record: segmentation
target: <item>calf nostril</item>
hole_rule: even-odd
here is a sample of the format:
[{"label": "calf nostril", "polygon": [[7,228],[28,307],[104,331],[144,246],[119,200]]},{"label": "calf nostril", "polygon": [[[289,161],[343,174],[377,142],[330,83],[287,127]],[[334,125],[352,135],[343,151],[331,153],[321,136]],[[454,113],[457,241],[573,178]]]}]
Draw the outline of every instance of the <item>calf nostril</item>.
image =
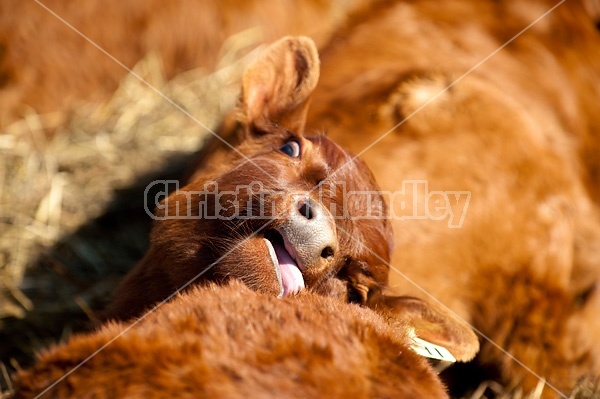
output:
[{"label": "calf nostril", "polygon": [[334,254],[334,249],[329,246],[328,246],[324,248],[321,253],[321,257],[325,259],[330,260],[333,258]]},{"label": "calf nostril", "polygon": [[314,218],[315,214],[313,208],[310,203],[310,201],[304,201],[299,207],[298,209],[299,213],[307,219],[310,220]]}]

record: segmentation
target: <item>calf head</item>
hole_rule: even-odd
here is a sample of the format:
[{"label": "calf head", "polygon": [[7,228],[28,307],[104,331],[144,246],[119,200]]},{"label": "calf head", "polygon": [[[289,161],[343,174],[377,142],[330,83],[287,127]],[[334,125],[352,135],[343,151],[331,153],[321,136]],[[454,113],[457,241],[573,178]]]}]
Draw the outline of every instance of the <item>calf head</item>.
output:
[{"label": "calf head", "polygon": [[[150,305],[167,297],[192,282],[215,281],[237,278],[253,289],[282,297],[305,288],[324,294],[365,304],[370,294],[386,284],[391,245],[391,229],[385,217],[386,209],[370,171],[364,165],[322,134],[303,131],[309,97],[319,78],[319,61],[315,45],[309,38],[283,38],[268,48],[244,73],[240,105],[224,122],[220,133],[235,145],[226,151],[214,151],[194,173],[187,186],[171,195],[158,206],[149,251],[140,263],[123,281],[108,312],[109,317],[122,319],[138,314]],[[348,192],[362,193],[351,197],[351,203],[347,203]]]}]

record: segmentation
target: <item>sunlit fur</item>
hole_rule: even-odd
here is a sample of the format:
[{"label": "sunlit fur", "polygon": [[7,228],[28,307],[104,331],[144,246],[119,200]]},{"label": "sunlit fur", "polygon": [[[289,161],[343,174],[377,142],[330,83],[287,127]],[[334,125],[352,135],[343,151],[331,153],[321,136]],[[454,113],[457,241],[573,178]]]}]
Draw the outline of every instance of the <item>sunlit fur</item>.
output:
[{"label": "sunlit fur", "polygon": [[121,336],[45,394],[46,398],[199,398],[270,398],[275,397],[298,398],[423,398],[440,399],[448,397],[438,377],[426,360],[409,350],[405,328],[393,328],[381,317],[367,309],[309,292],[303,292],[297,298],[280,299],[250,290],[237,281],[225,287],[197,287],[178,297],[130,329],[127,323],[109,323],[93,334],[73,337],[69,342],[42,353],[36,366],[19,374],[15,381],[17,392],[15,399],[32,398],[115,337]]}]

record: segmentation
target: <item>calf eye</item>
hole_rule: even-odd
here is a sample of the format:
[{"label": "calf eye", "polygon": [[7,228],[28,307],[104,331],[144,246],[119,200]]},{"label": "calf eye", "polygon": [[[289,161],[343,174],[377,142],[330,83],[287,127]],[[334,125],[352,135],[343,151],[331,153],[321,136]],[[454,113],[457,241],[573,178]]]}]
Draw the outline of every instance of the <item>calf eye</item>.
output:
[{"label": "calf eye", "polygon": [[300,156],[300,146],[298,142],[296,141],[290,141],[286,143],[281,147],[280,146],[280,151],[289,156],[292,157],[296,158]]}]

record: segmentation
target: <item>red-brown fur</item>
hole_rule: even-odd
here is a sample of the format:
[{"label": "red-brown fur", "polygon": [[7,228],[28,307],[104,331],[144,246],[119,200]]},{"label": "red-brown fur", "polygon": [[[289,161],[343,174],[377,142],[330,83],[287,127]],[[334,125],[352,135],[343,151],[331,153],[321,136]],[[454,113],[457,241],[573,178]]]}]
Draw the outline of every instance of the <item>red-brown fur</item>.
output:
[{"label": "red-brown fur", "polygon": [[[321,41],[322,73],[307,120],[307,130],[324,129],[333,140],[358,153],[406,117],[412,117],[362,156],[384,190],[399,191],[402,180],[427,179],[430,190],[467,190],[473,195],[461,229],[448,229],[446,221],[406,220],[392,222],[396,236],[392,265],[435,296],[542,377],[566,394],[582,374],[600,374],[598,337],[600,300],[597,290],[600,264],[600,225],[597,206],[600,202],[600,151],[598,106],[600,98],[599,36],[592,17],[581,2],[567,1],[429,105],[424,103],[556,4],[547,0],[526,2],[458,0],[441,2],[425,1],[381,1],[354,13],[329,41]],[[506,383],[516,382],[528,391],[537,385],[538,379],[485,341],[478,362],[498,368],[499,378]],[[423,295],[394,270],[389,280],[392,290]],[[225,155],[217,150],[202,160],[205,169]],[[547,388],[543,393],[551,397],[554,392]],[[208,150],[219,146],[210,142]]]},{"label": "red-brown fur", "polygon": [[[49,391],[53,397],[154,397],[195,395],[223,397],[263,396],[308,397],[447,397],[445,389],[427,362],[410,351],[406,328],[413,328],[417,336],[445,346],[458,360],[470,360],[478,349],[477,339],[466,324],[446,312],[415,298],[383,296],[391,238],[386,218],[354,220],[350,217],[335,220],[333,228],[345,234],[340,235],[332,258],[302,271],[308,289],[292,299],[274,299],[278,291],[272,263],[261,240],[263,219],[165,219],[156,221],[148,254],[118,288],[109,317],[129,320],[133,325],[109,323],[98,332],[73,338],[69,342],[42,355],[34,367],[15,376],[16,397],[33,397],[101,347],[101,351]],[[241,105],[232,122],[223,126],[223,133],[238,136],[237,152],[244,154],[217,152],[208,155],[221,156],[220,162],[193,175],[188,185],[165,200],[157,210],[158,218],[179,210],[179,215],[195,214],[202,196],[195,195],[189,204],[185,193],[204,189],[206,181],[216,182],[219,191],[234,191],[238,186],[260,181],[269,195],[264,201],[275,204],[275,213],[270,213],[269,228],[278,227],[293,194],[308,196],[328,210],[334,203],[341,207],[344,192],[338,190],[319,197],[312,190],[330,181],[346,183],[345,191],[369,190],[377,197],[378,189],[366,167],[324,136],[304,136],[303,128],[307,101],[318,77],[319,63],[313,42],[306,38],[285,38],[269,47],[245,72]],[[134,317],[158,301],[166,298],[207,268],[212,267],[199,281],[222,281],[232,276],[264,294],[256,294],[237,281],[227,288],[193,287],[148,315],[137,325]],[[295,159],[278,149],[292,139],[299,143],[302,153]],[[369,202],[360,196],[349,211],[350,216],[363,216]],[[353,301],[371,304],[385,319],[389,326],[373,312],[344,302]],[[123,336],[112,342],[112,338],[123,331]],[[366,246],[355,245],[356,238]]]},{"label": "red-brown fur", "polygon": [[[166,76],[171,79],[176,73],[200,67],[214,68],[222,45],[229,36],[242,30],[263,26],[258,37],[269,42],[285,34],[309,34],[326,39],[341,8],[323,0],[299,1],[292,0],[266,4],[261,1],[228,0],[187,2],[165,2],[158,0],[127,0],[115,2],[89,1],[78,4],[57,0],[43,0],[43,4],[127,67],[131,68],[151,51],[160,56]],[[72,110],[82,101],[104,101],[111,95],[127,71],[39,5],[33,1],[5,0],[0,3],[0,129],[23,115],[29,107],[40,113]]]},{"label": "red-brown fur", "polygon": [[42,353],[36,366],[18,375],[15,399],[34,397],[116,336],[120,336],[43,396],[49,398],[199,398],[277,398],[448,398],[444,387],[427,361],[410,350],[404,323],[390,325],[383,318],[364,308],[304,291],[297,298],[279,299],[252,291],[237,282],[225,287],[196,288],[179,296],[132,327],[125,323],[109,323],[93,334],[72,337],[69,342]]},{"label": "red-brown fur", "polygon": [[[600,348],[598,344],[600,299],[596,289],[600,276],[600,227],[597,168],[595,132],[600,123],[595,106],[600,101],[598,35],[592,19],[579,4],[567,2],[430,104],[426,102],[554,5],[543,1],[525,4],[458,1],[445,2],[442,8],[438,2],[380,2],[379,6],[356,13],[321,50],[321,77],[309,111],[306,130],[325,129],[330,138],[358,153],[407,117],[412,116],[362,155],[384,191],[401,191],[403,180],[427,180],[429,191],[458,190],[471,192],[471,201],[461,228],[448,229],[448,220],[392,220],[396,236],[390,279],[391,292],[423,295],[412,281],[451,308],[531,370],[526,369],[482,338],[483,349],[477,362],[496,369],[500,380],[532,391],[539,382],[532,370],[561,392],[568,393],[582,376],[600,374]],[[413,200],[424,201],[422,192],[407,195],[404,210],[399,202],[390,206],[404,216],[412,211]],[[207,168],[224,155],[216,151],[202,160]],[[459,216],[464,204],[452,204],[453,211]],[[558,395],[547,386],[545,398]]]},{"label": "red-brown fur", "polygon": [[[600,225],[597,176],[600,87],[599,38],[593,22],[577,2],[566,3],[413,116],[414,111],[552,6],[552,2],[443,2],[390,3],[369,14],[359,14],[322,52],[321,82],[315,93],[306,128],[326,126],[330,138],[357,153],[408,116],[412,117],[362,155],[384,191],[400,191],[403,180],[426,179],[430,190],[470,190],[471,199],[462,228],[448,229],[447,220],[392,220],[396,239],[390,281],[392,291],[422,295],[405,276],[450,307],[480,331],[566,395],[582,375],[600,373],[600,348],[597,338],[600,333],[600,296],[596,290],[600,279]],[[539,379],[483,339],[479,363],[497,368],[501,381],[515,383],[527,391],[534,389]],[[557,396],[546,386],[543,397]],[[407,214],[411,211],[413,197],[407,198]],[[391,209],[401,211],[398,202]],[[416,199],[423,202],[423,192]]]},{"label": "red-brown fur", "polygon": [[[259,181],[267,197],[255,200],[269,210],[274,203],[276,210],[267,214],[270,220],[252,218],[248,219],[170,218],[155,221],[148,253],[117,289],[114,302],[106,314],[107,318],[125,319],[139,314],[149,306],[167,297],[190,282],[218,281],[233,277],[243,279],[250,287],[277,295],[277,287],[265,282],[273,281],[273,267],[266,247],[261,242],[267,230],[276,229],[287,219],[286,211],[297,195],[308,196],[325,208],[333,211],[333,204],[342,211],[345,191],[372,191],[381,204],[378,188],[366,166],[317,131],[305,136],[303,129],[307,100],[318,78],[318,58],[314,45],[308,46],[302,41],[291,39],[274,45],[245,72],[244,79],[244,92],[241,106],[219,132],[230,138],[234,136],[235,152],[211,151],[207,156],[213,157],[210,166],[197,171],[185,187],[171,195],[157,210],[157,217],[162,218],[166,215],[198,215],[198,204],[209,196],[189,194],[206,190],[207,182],[218,187],[218,192],[232,192]],[[364,303],[368,300],[364,286],[369,286],[375,291],[386,284],[392,240],[390,226],[386,218],[353,220],[350,216],[335,220],[339,238],[333,260],[322,267],[302,270],[308,289],[349,300],[358,294],[356,301]],[[294,160],[278,149],[291,140],[298,141],[302,154]],[[349,211],[351,216],[363,216],[368,205],[367,198],[362,195]],[[339,182],[345,183],[344,191],[340,185],[334,192],[326,188]],[[366,242],[368,250],[355,244],[350,237]],[[245,202],[248,197],[243,190],[238,198]],[[209,214],[213,214],[213,201],[209,201]],[[385,216],[385,206],[381,211]]]}]

